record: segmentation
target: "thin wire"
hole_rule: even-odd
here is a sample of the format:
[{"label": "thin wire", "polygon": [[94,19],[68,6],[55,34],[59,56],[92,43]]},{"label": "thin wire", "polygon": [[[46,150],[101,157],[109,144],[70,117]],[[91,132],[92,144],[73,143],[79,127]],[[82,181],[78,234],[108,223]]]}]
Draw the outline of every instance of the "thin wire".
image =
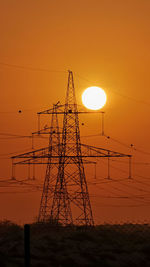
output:
[{"label": "thin wire", "polygon": [[[150,165],[150,162],[142,162],[136,161],[132,161],[132,165]],[[130,164],[126,161],[125,161],[118,159],[111,159],[110,157],[110,161],[121,163],[126,164]]]},{"label": "thin wire", "polygon": [[96,205],[93,203],[95,207],[108,207],[117,208],[121,208],[122,206],[122,208],[126,207],[131,208],[138,207],[136,208],[141,207],[149,207],[150,206],[150,202],[149,204],[133,205],[108,205],[110,204],[106,205],[108,204],[104,205],[105,204],[100,205],[96,203]]},{"label": "thin wire", "polygon": [[[118,170],[124,173],[128,173],[128,172],[121,169],[122,168],[115,167],[111,165],[111,168]],[[146,179],[150,179],[150,178],[141,176],[142,175],[134,175],[134,177],[145,178]],[[105,166],[106,164],[102,159],[101,161]],[[148,185],[150,185],[144,182],[141,182],[147,186]],[[138,180],[135,180],[133,177],[132,180],[136,181]],[[129,179],[128,178],[128,180],[129,180]],[[150,191],[149,190],[149,192],[150,192]]]},{"label": "thin wire", "polygon": [[0,190],[0,194],[18,194],[16,193],[21,194],[25,194],[38,192],[38,190],[32,190],[28,191],[3,191],[5,192],[1,191]]},{"label": "thin wire", "polygon": [[[116,92],[118,91],[111,89],[113,88],[109,89],[107,87],[107,89],[120,96],[124,98],[127,98],[128,100],[143,104],[149,106],[150,106],[150,103],[136,99],[132,97],[119,93],[121,92]],[[82,76],[76,73],[76,74],[79,78],[88,82],[89,84],[89,82],[94,84],[96,82],[91,81],[86,78],[85,78]]]},{"label": "thin wire", "polygon": [[125,143],[118,140],[109,136],[110,135],[104,135],[107,139],[111,139],[113,141],[126,147],[138,152],[143,154],[150,155],[150,153],[146,151],[139,149],[135,147],[134,147],[132,143],[129,145],[125,144]]},{"label": "thin wire", "polygon": [[30,150],[30,148],[27,149],[18,151],[8,153],[0,154],[0,158],[2,156],[6,156],[9,155],[7,156],[19,153],[22,153]]},{"label": "thin wire", "polygon": [[52,72],[61,73],[65,73],[68,71],[57,70],[53,70],[42,68],[27,67],[22,65],[11,64],[2,62],[0,62],[1,67],[2,66],[9,67],[17,69],[29,70],[33,71],[44,72]]},{"label": "thin wire", "polygon": [[[137,202],[148,203],[146,202],[142,199],[142,200],[137,198],[137,195],[132,193],[130,193],[124,189],[120,188],[122,189],[112,186],[111,184],[111,190],[113,187],[113,189],[118,191],[121,192],[128,194],[130,197],[127,198],[132,198],[134,200],[139,201]],[[118,183],[121,183],[119,184],[124,185],[128,187],[129,189],[129,186],[131,190],[132,188],[130,186],[130,185],[123,184],[123,183],[118,181]],[[105,190],[107,190],[107,191],[112,193],[116,195],[117,194],[113,192],[105,188],[106,189],[102,188]],[[140,190],[140,193],[142,191],[148,193],[146,192],[150,193],[150,191],[142,190]],[[139,190],[139,188],[137,189]],[[121,197],[122,199],[122,196]]]},{"label": "thin wire", "polygon": [[[127,149],[131,149],[135,151],[146,155],[150,155],[150,153],[146,151],[139,149],[135,147],[134,147],[132,143],[129,145],[116,139],[109,136],[110,135],[102,134],[104,135],[100,134],[95,134],[93,135],[89,135],[81,136],[81,138],[97,137],[103,136],[106,137],[106,138],[111,140],[123,146],[129,148]],[[150,163],[142,163],[145,164],[150,164]]]}]

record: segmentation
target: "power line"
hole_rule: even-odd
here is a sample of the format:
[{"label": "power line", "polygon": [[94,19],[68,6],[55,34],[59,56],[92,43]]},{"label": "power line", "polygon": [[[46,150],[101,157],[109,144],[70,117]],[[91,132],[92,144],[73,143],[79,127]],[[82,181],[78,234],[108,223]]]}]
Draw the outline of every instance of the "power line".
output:
[{"label": "power line", "polygon": [[49,72],[53,73],[51,72],[62,73],[66,73],[67,71],[58,70],[54,70],[42,68],[38,68],[26,66],[13,64],[1,62],[0,63],[1,66],[9,67],[17,69],[28,70],[32,71],[45,72]]},{"label": "power line", "polygon": [[[131,184],[133,189],[134,187],[134,189],[148,193],[150,193],[150,191],[149,190],[140,188],[130,183],[130,185],[129,185],[122,183],[122,181],[117,180],[119,181],[117,181],[116,179],[116,182],[120,183],[125,186],[129,187],[131,190]],[[133,179],[129,179],[127,180],[131,182],[132,181],[136,181],[138,184],[138,182],[142,184],[143,185],[147,185],[145,186],[149,185],[148,186],[150,185],[144,182],[140,182],[132,178]],[[120,170],[122,172],[126,172],[122,170],[122,169],[114,167],[115,166],[110,166],[113,168]],[[105,164],[103,161],[101,162],[104,164]],[[112,180],[107,180],[110,181],[114,181]]]},{"label": "power line", "polygon": [[[107,89],[116,94],[131,101],[132,101],[142,104],[149,106],[150,106],[150,103],[140,100],[134,98],[124,94],[122,94],[119,92],[111,88],[112,89],[108,89],[107,87]],[[96,82],[91,81],[86,78],[85,78],[82,76],[76,73],[76,74],[79,78],[88,82],[89,84],[89,82],[93,84]]]},{"label": "power line", "polygon": [[[89,135],[81,136],[82,138],[97,137],[103,136],[108,139],[117,143],[129,149],[131,149],[135,151],[136,152],[138,152],[146,155],[150,155],[150,153],[146,151],[136,148],[133,144],[132,142],[130,145],[125,143],[121,141],[116,139],[117,138],[113,138],[109,135],[103,134],[105,135],[99,134],[92,134],[94,135]],[[150,163],[142,163],[145,164],[150,164]]]},{"label": "power line", "polygon": [[140,204],[136,205],[113,205],[109,204],[103,205],[105,204],[99,205],[101,204],[95,203],[97,204],[93,206],[98,207],[105,207],[120,208],[132,208],[136,207],[134,208],[145,207],[149,207],[150,206],[150,202],[149,204],[142,204],[138,205]]},{"label": "power line", "polygon": [[[129,195],[128,198],[130,197],[131,198],[134,200],[139,201],[137,202],[148,203],[146,202],[142,199],[142,200],[137,198],[137,195],[133,194],[134,193],[129,193],[129,192],[121,188],[121,189],[117,187],[115,187],[111,185],[111,189],[114,188],[112,189],[119,191],[117,192],[122,192],[128,194]],[[118,183],[120,183],[122,185],[126,186],[131,189],[130,186],[131,185],[125,185],[127,184],[118,181]],[[140,190],[141,191],[145,192],[148,193],[146,192],[150,193],[150,191]],[[108,192],[110,192],[116,195],[115,193],[110,191],[109,189]],[[137,189],[136,186],[135,188]],[[103,189],[106,190],[108,189]],[[138,189],[139,191],[139,188]]]},{"label": "power line", "polygon": [[146,151],[136,148],[133,144],[132,142],[130,145],[129,145],[123,142],[111,137],[112,136],[106,135],[104,135],[106,138],[111,140],[121,145],[131,149],[135,151],[143,154],[150,155],[150,153]]}]

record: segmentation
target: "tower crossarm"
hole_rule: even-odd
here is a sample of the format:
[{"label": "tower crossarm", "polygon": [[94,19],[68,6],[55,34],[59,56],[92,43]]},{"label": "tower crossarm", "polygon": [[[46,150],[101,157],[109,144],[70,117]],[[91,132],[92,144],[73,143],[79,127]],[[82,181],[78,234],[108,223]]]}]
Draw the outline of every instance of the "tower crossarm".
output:
[{"label": "tower crossarm", "polygon": [[[94,111],[87,111],[86,109],[82,109],[84,108],[75,111],[72,109],[71,108],[75,107],[74,106],[74,104],[69,104],[70,109],[67,111],[68,112],[64,111],[65,105],[66,104],[58,106],[57,105],[57,109],[54,111],[51,109],[45,110],[37,113],[37,115],[41,115],[43,114],[47,115],[54,114],[60,114],[58,115],[62,114],[62,115],[70,113],[75,114],[103,114],[106,112],[102,111],[98,111],[92,110]],[[77,103],[76,106],[78,107]]]},{"label": "tower crossarm", "polygon": [[81,144],[82,154],[83,159],[85,157],[125,157],[130,158],[133,156],[129,154],[125,154],[118,152],[102,148],[91,146],[85,144]]},{"label": "tower crossarm", "polygon": [[56,158],[58,158],[57,152],[58,146],[59,145],[55,145],[51,146],[43,148],[36,150],[35,150],[25,153],[14,156],[11,157],[12,160],[17,160],[23,158],[30,159],[28,160],[43,158],[49,158],[51,157],[51,153],[50,153],[51,151],[55,152],[56,150],[56,156],[57,154]]},{"label": "tower crossarm", "polygon": [[[114,151],[98,147],[90,146],[85,144],[81,144],[82,155],[81,156],[83,158],[89,158],[96,157],[94,158],[103,157],[125,157],[130,158],[133,156],[129,154],[125,154],[118,152]],[[44,159],[50,158],[50,157],[54,159],[54,158],[58,159],[59,157],[60,156],[56,153],[54,152],[58,150],[58,145],[54,145],[51,147],[47,147],[36,150],[33,150],[33,151],[21,154],[11,157],[14,161],[15,160],[23,158],[30,160],[42,159],[46,158]],[[79,156],[81,155],[76,155],[75,151],[72,149],[71,153],[67,154],[62,157],[67,158],[72,158],[81,157]],[[53,150],[53,155],[50,154],[50,148],[52,152]],[[22,163],[29,162],[27,161],[22,161]],[[61,150],[61,146],[60,144],[60,148]],[[71,147],[71,144],[70,145]],[[37,163],[38,165],[38,162]]]},{"label": "tower crossarm", "polygon": [[[55,133],[55,130],[53,130],[53,127],[45,127],[39,131],[34,132],[33,131],[32,136],[34,135],[38,135],[41,134],[39,135],[44,134],[48,134],[49,135]],[[61,132],[56,133],[59,134],[61,134]]]},{"label": "tower crossarm", "polygon": [[55,106],[56,107],[54,112],[53,108],[48,109],[37,113],[37,115],[46,114],[60,114],[64,113],[64,105],[59,105],[59,101]]},{"label": "tower crossarm", "polygon": [[[43,161],[43,158],[49,159],[48,155],[45,155],[45,158],[44,156],[42,157],[37,157],[37,156],[33,158],[31,157],[27,159],[23,160],[18,160],[20,161],[13,162],[13,165],[35,165],[33,164],[37,165],[46,164],[47,166],[47,161]],[[56,159],[51,162],[48,163],[51,165],[59,164],[58,163],[58,159],[60,158],[56,157],[50,157],[54,159],[54,158]],[[96,164],[96,162],[95,161],[91,161],[83,159],[83,164]],[[75,163],[71,161],[72,162],[67,162],[63,163],[66,165],[69,164],[70,166],[70,164],[74,165]]]},{"label": "tower crossarm", "polygon": [[46,134],[50,134],[51,132],[51,127],[45,127],[39,131],[33,132],[32,135]]},{"label": "tower crossarm", "polygon": [[44,147],[46,148],[40,148],[42,149],[34,150],[26,153],[15,155],[17,156],[13,156],[10,158],[14,159],[21,158],[34,158],[41,157],[47,155],[48,155],[49,149],[49,147]]}]

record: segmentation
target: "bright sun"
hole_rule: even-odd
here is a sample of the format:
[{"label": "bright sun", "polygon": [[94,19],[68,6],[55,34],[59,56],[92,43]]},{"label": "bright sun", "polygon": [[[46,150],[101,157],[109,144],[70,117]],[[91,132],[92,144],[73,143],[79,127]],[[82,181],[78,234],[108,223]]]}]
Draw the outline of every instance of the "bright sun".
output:
[{"label": "bright sun", "polygon": [[96,110],[100,109],[105,105],[107,97],[106,98],[106,94],[103,89],[99,88],[100,87],[92,86],[94,87],[90,87],[85,90],[82,95],[82,101],[85,107],[87,107],[89,109]]}]

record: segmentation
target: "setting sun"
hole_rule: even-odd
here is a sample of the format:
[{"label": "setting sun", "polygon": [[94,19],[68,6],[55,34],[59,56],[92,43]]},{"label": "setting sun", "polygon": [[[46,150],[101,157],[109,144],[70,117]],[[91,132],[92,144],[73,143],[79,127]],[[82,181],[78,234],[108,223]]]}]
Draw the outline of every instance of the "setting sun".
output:
[{"label": "setting sun", "polygon": [[93,86],[94,87],[90,87],[85,90],[82,95],[82,101],[85,107],[87,107],[89,109],[96,110],[100,109],[105,105],[107,97],[106,96],[106,92],[105,94],[104,90],[99,87]]}]

